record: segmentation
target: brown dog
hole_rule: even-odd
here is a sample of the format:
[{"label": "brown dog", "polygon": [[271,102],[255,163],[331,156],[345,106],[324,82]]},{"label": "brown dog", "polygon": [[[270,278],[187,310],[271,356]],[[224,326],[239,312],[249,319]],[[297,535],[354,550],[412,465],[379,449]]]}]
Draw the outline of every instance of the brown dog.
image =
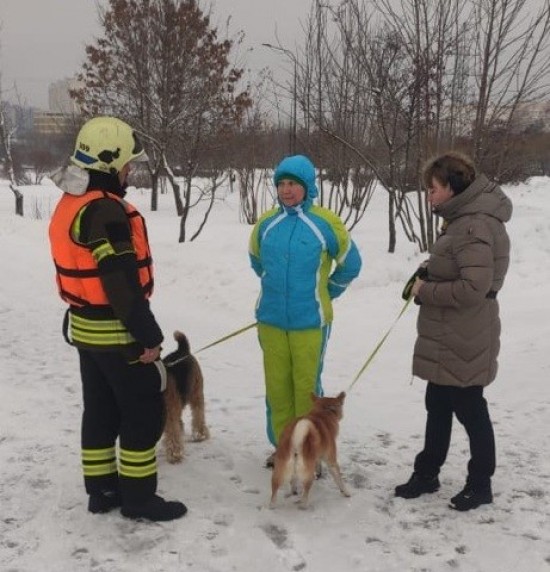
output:
[{"label": "brown dog", "polygon": [[343,416],[343,405],[346,393],[341,392],[336,398],[318,397],[312,393],[313,409],[309,414],[298,418],[286,426],[282,433],[277,447],[272,478],[272,493],[270,507],[274,509],[278,489],[286,482],[291,482],[291,492],[295,495],[298,491],[298,484],[302,485],[302,494],[299,504],[300,508],[306,508],[308,504],[308,495],[314,479],[317,465],[322,460],[326,463],[331,474],[343,495],[349,497],[349,493],[344,485],[337,459],[336,441],[339,428],[339,422]]},{"label": "brown dog", "polygon": [[162,359],[167,372],[167,385],[164,394],[166,416],[164,430],[164,445],[168,461],[172,463],[180,463],[183,457],[184,447],[184,425],[182,419],[182,412],[188,403],[190,407],[192,418],[192,439],[197,442],[210,438],[209,430],[205,422],[203,376],[199,363],[191,353],[189,343],[185,335],[179,331],[174,331],[174,338],[178,344],[178,349]]}]

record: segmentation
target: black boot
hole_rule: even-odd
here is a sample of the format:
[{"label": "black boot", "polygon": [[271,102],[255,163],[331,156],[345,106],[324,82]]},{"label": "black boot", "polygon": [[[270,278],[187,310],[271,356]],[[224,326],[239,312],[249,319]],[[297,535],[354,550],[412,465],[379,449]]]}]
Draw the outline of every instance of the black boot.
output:
[{"label": "black boot", "polygon": [[117,491],[101,491],[100,493],[89,494],[88,511],[94,514],[106,513],[115,508],[120,507],[122,503],[120,493]]},{"label": "black boot", "polygon": [[153,521],[168,521],[180,518],[186,514],[187,508],[183,503],[176,501],[166,501],[158,495],[154,495],[144,502],[139,504],[123,504],[121,511],[123,516],[134,519],[145,519]]},{"label": "black boot", "polygon": [[459,511],[467,511],[477,508],[483,504],[490,504],[494,501],[490,484],[482,487],[476,487],[467,483],[463,490],[450,499],[450,507]]},{"label": "black boot", "polygon": [[432,493],[436,491],[440,488],[440,483],[437,476],[433,477],[424,476],[414,472],[407,483],[395,487],[395,496],[407,499],[416,498],[425,493]]}]

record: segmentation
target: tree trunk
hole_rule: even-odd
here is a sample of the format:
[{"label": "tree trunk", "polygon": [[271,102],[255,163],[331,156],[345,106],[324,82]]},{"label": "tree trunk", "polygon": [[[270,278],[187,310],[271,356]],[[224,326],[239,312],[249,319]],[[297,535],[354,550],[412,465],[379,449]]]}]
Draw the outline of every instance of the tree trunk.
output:
[{"label": "tree trunk", "polygon": [[9,130],[6,125],[4,113],[0,103],[0,143],[4,149],[6,170],[10,184],[10,188],[14,194],[15,198],[15,215],[24,216],[24,210],[23,197],[22,193],[18,190],[11,148],[11,142],[12,134]]},{"label": "tree trunk", "polygon": [[395,196],[393,190],[388,193],[389,200],[388,209],[389,240],[388,253],[394,253],[396,248],[396,237],[395,214]]},{"label": "tree trunk", "polygon": [[179,241],[180,243],[185,242],[186,238],[186,224],[189,212],[190,205],[190,201],[192,186],[192,177],[190,174],[186,179],[185,202],[185,206],[182,204],[181,206],[182,210],[180,214],[181,217],[180,222],[180,230]]},{"label": "tree trunk", "polygon": [[23,195],[14,185],[10,184],[10,187],[15,196],[15,214],[24,217],[24,199]]},{"label": "tree trunk", "polygon": [[154,170],[151,174],[151,183],[152,187],[151,198],[151,211],[158,211],[158,199],[159,177],[159,172]]}]

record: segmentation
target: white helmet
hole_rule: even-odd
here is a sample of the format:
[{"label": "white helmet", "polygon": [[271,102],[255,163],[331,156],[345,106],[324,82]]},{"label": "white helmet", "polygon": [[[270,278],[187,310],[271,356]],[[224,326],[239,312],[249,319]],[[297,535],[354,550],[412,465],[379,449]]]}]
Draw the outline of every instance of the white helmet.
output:
[{"label": "white helmet", "polygon": [[133,129],[126,122],[114,117],[105,116],[91,119],[84,124],[78,133],[75,144],[75,149],[70,159],[74,164],[82,169],[91,169],[112,174],[116,174],[128,163],[132,161],[147,161],[147,156]]}]

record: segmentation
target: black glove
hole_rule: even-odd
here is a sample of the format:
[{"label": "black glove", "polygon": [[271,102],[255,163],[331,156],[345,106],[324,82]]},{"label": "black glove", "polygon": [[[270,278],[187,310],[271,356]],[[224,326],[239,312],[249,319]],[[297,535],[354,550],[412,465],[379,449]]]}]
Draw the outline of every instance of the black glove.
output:
[{"label": "black glove", "polygon": [[409,279],[406,284],[403,290],[401,295],[404,300],[408,300],[411,295],[412,288],[417,278],[424,280],[426,280],[428,276],[428,272],[426,266],[420,266],[415,272]]}]

